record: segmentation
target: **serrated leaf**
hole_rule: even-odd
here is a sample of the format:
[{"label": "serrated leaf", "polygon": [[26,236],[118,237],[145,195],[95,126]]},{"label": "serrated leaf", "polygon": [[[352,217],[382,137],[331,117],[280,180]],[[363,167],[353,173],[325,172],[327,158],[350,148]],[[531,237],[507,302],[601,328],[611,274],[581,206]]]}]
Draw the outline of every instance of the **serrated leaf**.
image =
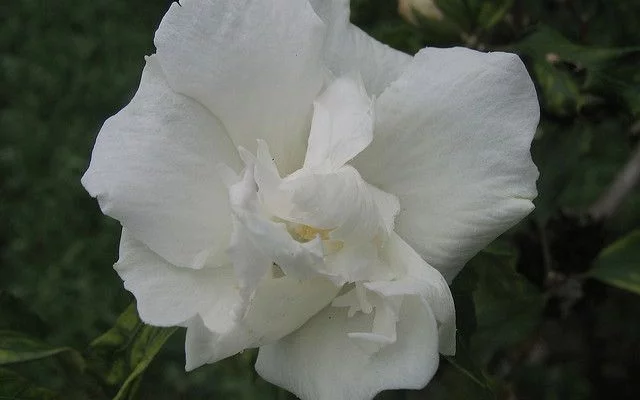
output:
[{"label": "serrated leaf", "polygon": [[54,392],[48,389],[42,388],[37,386],[32,382],[18,374],[6,368],[0,368],[0,399],[25,400],[57,400],[63,398]]},{"label": "serrated leaf", "polygon": [[108,385],[119,387],[114,400],[131,398],[136,388],[140,378],[150,363],[162,348],[168,338],[175,332],[177,328],[164,328],[154,327],[144,324],[139,318],[133,303],[121,315],[116,322],[115,326],[92,342],[88,350],[90,370],[97,375]]},{"label": "serrated leaf", "polygon": [[593,267],[589,272],[589,276],[609,284],[635,293],[640,295],[640,230],[636,230],[604,249],[596,259]]},{"label": "serrated leaf", "polygon": [[3,365],[40,359],[49,357],[63,353],[69,353],[74,363],[82,369],[83,361],[78,352],[71,348],[67,347],[58,347],[52,346],[38,339],[31,337],[19,332],[4,330],[0,330],[0,365]]}]

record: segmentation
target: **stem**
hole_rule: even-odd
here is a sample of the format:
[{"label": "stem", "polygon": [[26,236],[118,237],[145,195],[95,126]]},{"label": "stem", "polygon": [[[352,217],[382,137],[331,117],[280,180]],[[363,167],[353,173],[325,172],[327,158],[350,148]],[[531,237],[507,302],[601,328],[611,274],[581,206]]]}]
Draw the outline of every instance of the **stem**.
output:
[{"label": "stem", "polygon": [[595,220],[606,220],[615,214],[618,209],[640,180],[640,142],[634,150],[629,160],[623,169],[617,175],[609,187],[589,209],[589,213]]},{"label": "stem", "polygon": [[551,276],[553,272],[552,260],[553,260],[550,249],[548,240],[545,229],[540,222],[536,223],[541,244],[542,247],[543,263],[545,275],[544,278],[545,284],[549,283]]}]

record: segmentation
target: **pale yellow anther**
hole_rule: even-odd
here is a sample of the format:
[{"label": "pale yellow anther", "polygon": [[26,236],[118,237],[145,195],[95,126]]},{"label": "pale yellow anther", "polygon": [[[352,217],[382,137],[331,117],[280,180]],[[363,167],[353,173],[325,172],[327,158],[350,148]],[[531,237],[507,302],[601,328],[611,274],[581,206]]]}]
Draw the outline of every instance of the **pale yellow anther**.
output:
[{"label": "pale yellow anther", "polygon": [[296,236],[298,236],[301,241],[309,241],[315,239],[319,235],[322,240],[329,240],[330,237],[329,234],[331,230],[329,229],[319,229],[311,227],[307,225],[303,225],[299,224],[301,225],[297,225],[292,229]]},{"label": "pale yellow anther", "polygon": [[323,246],[325,254],[333,254],[339,252],[344,246],[344,242],[336,240],[329,240],[323,242]]}]

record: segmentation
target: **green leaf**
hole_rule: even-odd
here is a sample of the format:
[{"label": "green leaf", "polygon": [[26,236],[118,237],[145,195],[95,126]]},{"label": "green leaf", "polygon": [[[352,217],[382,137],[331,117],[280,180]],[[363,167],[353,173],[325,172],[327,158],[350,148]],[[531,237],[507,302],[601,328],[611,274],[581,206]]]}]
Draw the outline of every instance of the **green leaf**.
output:
[{"label": "green leaf", "polygon": [[4,368],[0,368],[0,400],[56,400],[61,399],[61,397],[49,389],[38,387],[27,379],[12,371]]},{"label": "green leaf", "polygon": [[0,290],[0,329],[18,331],[24,332],[38,336],[46,331],[46,326],[40,318],[30,310],[28,306],[20,299],[14,296],[10,293],[4,290]]},{"label": "green leaf", "polygon": [[471,4],[464,0],[436,0],[435,2],[437,6],[445,16],[447,20],[449,20],[456,24],[461,32],[472,32],[475,22],[476,13],[474,8],[475,4]]},{"label": "green leaf", "polygon": [[451,392],[450,398],[454,398],[467,399],[471,398],[476,399],[492,399],[496,398],[494,383],[487,372],[482,368],[478,364],[473,358],[469,348],[463,342],[459,341],[457,345],[456,353],[455,357],[445,357],[453,371],[449,372],[452,382],[449,392]]},{"label": "green leaf", "polygon": [[580,104],[584,102],[579,83],[575,77],[567,71],[558,68],[546,61],[535,61],[533,64],[533,72],[540,87],[542,92],[541,98],[543,107],[547,110],[557,115],[564,116],[572,115],[577,112]]},{"label": "green leaf", "polygon": [[2,365],[35,360],[49,357],[63,353],[69,353],[75,365],[82,367],[83,361],[79,353],[73,349],[68,347],[58,347],[52,346],[38,339],[30,337],[22,333],[13,331],[0,330],[0,365]]},{"label": "green leaf", "polygon": [[496,384],[483,369],[479,368],[475,362],[470,359],[468,350],[465,346],[459,343],[456,356],[454,357],[443,357],[438,374],[435,379],[430,382],[425,391],[424,398],[435,400],[465,400],[469,399],[478,400],[493,400],[497,398],[496,391]]},{"label": "green leaf", "polygon": [[634,94],[639,86],[632,84],[631,74],[637,70],[635,61],[625,59],[640,52],[640,47],[604,48],[580,45],[573,43],[551,28],[541,25],[537,30],[518,43],[511,45],[506,49],[527,56],[531,61],[532,71],[541,93],[541,102],[547,111],[560,116],[573,116],[585,107],[595,106],[604,102],[601,96],[609,96],[616,100],[626,100],[629,109],[633,112],[637,108],[634,104],[637,98]]},{"label": "green leaf", "polygon": [[640,230],[636,230],[604,249],[596,259],[593,268],[589,271],[589,276],[609,284],[635,293],[640,295]]},{"label": "green leaf", "polygon": [[88,350],[89,369],[103,380],[107,385],[120,387],[114,399],[125,399],[132,398],[142,375],[150,363],[162,348],[169,337],[175,332],[178,328],[161,328],[145,325],[139,318],[134,304],[131,304],[117,320],[115,326],[92,342]]},{"label": "green leaf", "polygon": [[548,59],[549,54],[553,54],[557,56],[559,61],[566,61],[571,63],[580,68],[593,69],[600,69],[620,58],[629,54],[640,51],[640,47],[604,48],[578,45],[570,41],[558,32],[549,27],[542,25],[526,38],[510,47],[518,52],[539,60]]},{"label": "green leaf", "polygon": [[640,117],[640,69],[637,68],[637,65],[630,65],[630,69],[634,70],[625,74],[623,84],[616,85],[619,90],[619,94],[627,105],[633,115]]},{"label": "green leaf", "polygon": [[[508,347],[526,338],[538,326],[545,301],[544,297],[540,292],[515,270],[517,253],[507,242],[497,241],[473,258],[454,282],[452,287],[458,315],[457,323],[462,337],[459,343],[464,344],[469,343],[468,354],[458,353],[460,357],[464,356],[474,363],[485,366],[498,351]],[[466,295],[471,301],[464,301]],[[463,353],[465,348],[461,347]]]},{"label": "green leaf", "polygon": [[532,156],[540,171],[540,177],[537,183],[539,194],[534,203],[536,207],[533,214],[543,226],[549,218],[557,212],[559,200],[576,175],[585,174],[580,162],[584,159],[592,141],[593,129],[588,125],[577,122],[570,127],[545,121],[539,125],[538,138],[532,144]]},{"label": "green leaf", "polygon": [[490,29],[503,20],[508,11],[512,8],[515,0],[500,0],[498,1],[486,1],[481,3],[478,19],[479,24],[485,29]]},{"label": "green leaf", "polygon": [[501,389],[500,384],[487,373],[485,368],[497,352],[527,337],[538,324],[544,301],[543,295],[514,270],[518,254],[509,242],[497,240],[471,260],[454,281],[452,285],[452,293],[455,301],[458,332],[457,350],[455,357],[446,357],[447,363],[430,391],[435,399],[496,399]]}]

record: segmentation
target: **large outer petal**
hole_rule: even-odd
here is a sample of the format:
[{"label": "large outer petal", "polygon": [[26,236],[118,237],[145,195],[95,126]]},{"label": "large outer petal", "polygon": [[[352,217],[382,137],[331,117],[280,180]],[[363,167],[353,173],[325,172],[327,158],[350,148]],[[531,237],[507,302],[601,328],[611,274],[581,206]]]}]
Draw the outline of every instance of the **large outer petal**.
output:
[{"label": "large outer petal", "polygon": [[183,0],[180,6],[175,2],[165,16],[156,34],[157,55],[173,89],[196,99],[220,118],[236,145],[245,147],[254,153],[257,138],[266,140],[273,152],[281,171],[288,174],[302,165],[313,101],[321,88],[326,74],[321,61],[321,51],[326,28],[307,1],[273,0],[269,1],[259,0]]},{"label": "large outer petal", "polygon": [[186,346],[187,354],[187,369],[191,370],[205,363],[212,363],[246,349],[277,340],[302,326],[306,321],[331,302],[340,289],[327,279],[319,278],[302,281],[284,276],[279,278],[265,277],[248,303],[241,296],[233,269],[230,265],[217,268],[204,268],[197,270],[175,267],[150,250],[124,229],[120,246],[120,259],[114,267],[123,280],[125,288],[133,293],[137,301],[137,308],[143,322],[157,326],[186,326],[188,330]]},{"label": "large outer petal", "polygon": [[450,282],[468,259],[532,210],[536,191],[535,182],[539,174],[530,157],[530,146],[539,117],[539,108],[534,87],[523,64],[516,55],[503,53],[482,53],[462,48],[444,49],[429,48],[420,51],[404,74],[381,95],[376,104],[376,122],[373,144],[354,160],[354,164],[368,182],[400,197],[401,209],[396,221],[396,231]]},{"label": "large outer petal", "polygon": [[316,12],[328,26],[324,49],[324,60],[332,72],[337,76],[356,71],[361,74],[367,91],[370,95],[377,96],[392,82],[398,77],[411,60],[411,56],[396,50],[377,41],[349,22],[349,0],[310,0]]},{"label": "large outer petal", "polygon": [[137,302],[137,308],[141,318],[146,323],[157,326],[169,326],[182,325],[199,314],[210,331],[225,332],[233,326],[236,320],[235,309],[241,304],[241,300],[232,267],[204,268],[197,270],[176,267],[170,264],[132,236],[127,230],[123,229],[120,247],[120,259],[114,267],[124,282],[124,287],[135,295]]},{"label": "large outer petal", "polygon": [[231,221],[228,194],[216,171],[216,164],[222,162],[238,170],[240,161],[235,148],[216,118],[195,101],[173,92],[169,87],[155,57],[149,57],[141,79],[140,87],[130,104],[117,114],[106,121],[97,138],[89,168],[81,181],[90,194],[97,198],[104,213],[119,220],[133,235],[174,265],[200,268],[207,260],[222,264],[231,229]]},{"label": "large outer petal", "polygon": [[382,390],[401,388],[416,389],[424,387],[436,372],[439,360],[437,324],[430,307],[416,297],[408,297],[403,302],[397,327],[397,340],[373,355],[360,347],[358,341],[348,337],[348,333],[370,331],[373,322],[372,314],[359,313],[349,319],[345,308],[328,307],[305,324],[302,328],[277,342],[260,348],[256,369],[263,378],[292,392],[304,400],[361,400],[369,399]]}]

